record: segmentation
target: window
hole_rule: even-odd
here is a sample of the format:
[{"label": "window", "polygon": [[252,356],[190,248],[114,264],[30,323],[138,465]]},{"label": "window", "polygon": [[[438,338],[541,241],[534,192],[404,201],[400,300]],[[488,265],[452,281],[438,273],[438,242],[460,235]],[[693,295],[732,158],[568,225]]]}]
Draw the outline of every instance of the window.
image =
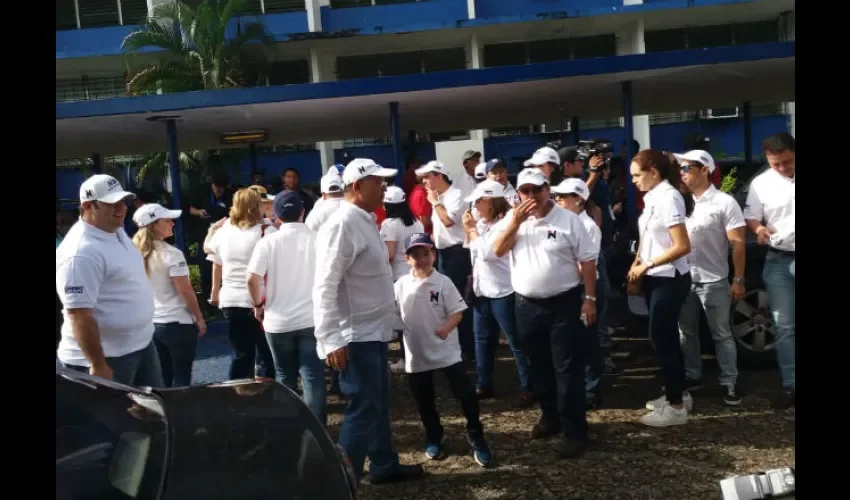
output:
[{"label": "window", "polygon": [[461,47],[453,49],[439,49],[423,51],[337,57],[337,78],[341,80],[345,79],[414,74],[420,74],[424,72],[446,71],[466,68],[466,60],[464,51]]},{"label": "window", "polygon": [[294,60],[292,61],[282,61],[274,62],[269,69],[268,74],[269,85],[282,85],[310,83],[309,63],[305,60]]},{"label": "window", "polygon": [[330,0],[330,8],[344,8],[355,7],[372,6],[372,0]]},{"label": "window", "polygon": [[422,52],[423,69],[425,73],[432,72],[466,69],[467,65],[465,52],[463,48],[450,49],[428,50]]},{"label": "window", "polygon": [[263,14],[262,1],[260,0],[243,0],[243,8],[238,11],[239,15],[248,16],[257,16]]},{"label": "window", "polygon": [[93,100],[113,98],[126,96],[125,82],[123,76],[110,77],[84,77],[78,79],[56,81],[56,102],[69,102],[87,100]]},{"label": "window", "polygon": [[570,59],[571,51],[569,39],[557,39],[553,40],[545,40],[529,42],[528,46],[529,62],[532,63],[547,62]]},{"label": "window", "polygon": [[743,23],[733,25],[734,43],[738,45],[742,44],[779,42],[779,27],[776,21],[770,20],[761,22]]},{"label": "window", "polygon": [[526,43],[521,42],[515,43],[508,43],[489,45],[484,46],[484,60],[487,67],[495,67],[513,65],[521,65],[527,63],[526,48]]},{"label": "window", "polygon": [[379,76],[385,76],[401,75],[422,73],[422,57],[421,53],[394,53],[392,54],[383,54],[380,56],[379,69]]},{"label": "window", "polygon": [[578,59],[613,56],[616,56],[616,37],[611,33],[610,35],[604,35],[584,37],[579,37],[570,39],[571,53],[572,59]]},{"label": "window", "polygon": [[687,48],[687,34],[684,28],[677,29],[654,31],[649,31],[645,33],[645,53],[664,51],[683,50]]},{"label": "window", "polygon": [[275,13],[293,12],[306,10],[304,0],[264,0],[264,8],[266,14]]},{"label": "window", "polygon": [[78,0],[80,23],[80,28],[89,28],[119,25],[119,16],[118,3],[114,0]]},{"label": "window", "polygon": [[56,0],[56,31],[64,30],[77,29],[77,24],[76,9],[74,0]]},{"label": "window", "polygon": [[148,14],[147,0],[120,0],[123,25],[135,25],[142,24],[146,21]]},{"label": "window", "polygon": [[340,80],[358,78],[365,78],[379,76],[379,68],[380,60],[378,55],[368,55],[366,56],[352,56],[338,57],[336,62],[337,66],[337,78]]},{"label": "window", "polygon": [[692,27],[688,29],[687,36],[687,41],[688,49],[692,49],[716,47],[728,46],[734,44],[733,29],[732,25],[718,25],[716,26],[710,26]]}]

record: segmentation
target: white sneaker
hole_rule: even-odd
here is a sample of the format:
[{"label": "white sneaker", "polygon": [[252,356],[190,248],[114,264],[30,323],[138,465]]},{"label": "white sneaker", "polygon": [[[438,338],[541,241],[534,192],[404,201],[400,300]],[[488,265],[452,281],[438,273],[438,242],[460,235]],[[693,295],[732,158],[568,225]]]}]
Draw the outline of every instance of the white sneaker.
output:
[{"label": "white sneaker", "polygon": [[[660,408],[668,403],[666,395],[662,395],[661,397],[657,398],[646,403],[645,408],[649,410],[654,410]],[[683,401],[685,408],[688,412],[693,412],[693,400],[689,392],[685,392],[683,395]]]},{"label": "white sneaker", "polygon": [[687,423],[688,417],[688,412],[685,408],[677,409],[671,406],[665,402],[662,406],[641,417],[640,422],[645,425],[653,427],[664,427],[677,425],[681,425]]},{"label": "white sneaker", "polygon": [[405,363],[403,359],[402,359],[390,364],[390,371],[395,374],[400,374],[405,372]]}]

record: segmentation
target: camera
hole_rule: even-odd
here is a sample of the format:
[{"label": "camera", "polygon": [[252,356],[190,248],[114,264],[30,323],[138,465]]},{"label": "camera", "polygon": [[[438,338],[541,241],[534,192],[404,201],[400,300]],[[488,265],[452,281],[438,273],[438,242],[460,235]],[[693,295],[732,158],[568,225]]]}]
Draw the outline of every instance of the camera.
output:
[{"label": "camera", "polygon": [[[615,152],[611,142],[606,140],[580,140],[578,149],[577,150],[581,159],[587,161],[595,156],[602,155]],[[606,158],[606,166],[608,166],[610,158]]]},{"label": "camera", "polygon": [[745,476],[738,476],[725,479],[720,482],[721,490],[724,500],[754,500],[771,498],[776,499],[793,499],[795,491],[795,474],[793,468],[783,467]]}]

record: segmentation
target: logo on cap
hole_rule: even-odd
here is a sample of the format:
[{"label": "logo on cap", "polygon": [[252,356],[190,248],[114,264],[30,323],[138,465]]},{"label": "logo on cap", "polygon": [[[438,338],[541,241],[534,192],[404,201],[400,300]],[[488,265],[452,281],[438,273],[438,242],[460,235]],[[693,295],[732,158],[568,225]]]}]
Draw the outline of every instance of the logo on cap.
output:
[{"label": "logo on cap", "polygon": [[361,175],[365,174],[366,170],[364,166],[360,166],[359,168],[358,166],[358,170]]},{"label": "logo on cap", "polygon": [[149,213],[149,218],[153,220],[154,219],[156,218],[156,214],[154,212],[150,212],[152,213]]},{"label": "logo on cap", "polygon": [[93,192],[90,190],[86,190],[85,193],[85,197],[88,198],[92,198],[93,196]]},{"label": "logo on cap", "polygon": [[119,184],[117,180],[113,178],[111,178],[107,180],[108,191],[109,190],[110,190],[117,186]]}]

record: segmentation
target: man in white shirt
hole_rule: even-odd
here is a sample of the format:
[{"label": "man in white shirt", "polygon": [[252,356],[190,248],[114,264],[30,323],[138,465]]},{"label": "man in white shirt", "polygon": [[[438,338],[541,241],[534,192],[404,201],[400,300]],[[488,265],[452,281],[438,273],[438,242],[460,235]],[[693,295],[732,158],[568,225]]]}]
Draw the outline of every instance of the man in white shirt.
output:
[{"label": "man in white shirt", "polygon": [[[421,177],[433,210],[432,218],[433,236],[438,256],[438,271],[450,278],[460,292],[464,294],[468,286],[468,280],[472,273],[470,250],[464,246],[466,238],[462,223],[463,214],[468,207],[464,200],[464,193],[451,183],[445,165],[438,161],[432,161],[416,170],[416,176]],[[471,308],[464,311],[462,323],[458,327],[461,347],[466,361],[475,358],[472,315]]]},{"label": "man in white shirt", "polygon": [[538,168],[543,174],[549,183],[552,179],[552,175],[559,170],[561,160],[557,151],[550,147],[542,147],[535,151],[531,158],[530,158],[523,163],[523,167]]},{"label": "man in white shirt", "polygon": [[322,199],[318,200],[304,222],[308,228],[315,232],[339,206],[343,198],[343,190],[342,179],[335,168],[331,168],[320,180],[320,188],[322,195]]},{"label": "man in white shirt", "polygon": [[462,157],[463,172],[453,180],[453,185],[462,191],[463,197],[469,196],[477,184],[475,173],[475,168],[481,163],[482,153],[472,150],[467,150]]},{"label": "man in white shirt", "polygon": [[153,340],[154,295],[146,274],[142,256],[123,229],[127,208],[126,201],[135,197],[132,193],[126,192],[115,178],[101,174],[88,178],[80,187],[81,216],[56,250],[56,289],[64,307],[63,314],[62,337],[57,352],[59,360],[67,367],[130,385],[161,387],[163,383],[160,361]]},{"label": "man in white shirt", "polygon": [[762,144],[766,159],[771,168],[757,177],[751,182],[745,207],[743,212],[749,229],[757,236],[759,244],[769,245],[762,276],[768,294],[775,330],[774,342],[781,376],[783,391],[774,404],[775,409],[784,409],[795,405],[795,277],[792,266],[795,262],[795,138],[789,134],[781,133],[766,138]]},{"label": "man in white shirt", "polygon": [[344,199],[337,211],[320,227],[316,239],[316,257],[317,267],[313,290],[313,311],[318,354],[334,369],[340,371],[340,387],[348,398],[338,442],[346,452],[358,478],[362,475],[366,455],[370,458],[370,475],[373,484],[409,480],[423,476],[423,467],[400,465],[392,443],[389,416],[390,387],[388,366],[387,343],[391,341],[396,314],[392,277],[385,246],[370,214],[383,203],[385,179],[396,175],[397,170],[384,168],[369,159],[354,159],[346,167],[343,175]]},{"label": "man in white shirt", "polygon": [[[326,391],[324,375],[324,365],[317,355],[313,324],[313,310],[312,293],[315,270],[315,234],[303,222],[304,206],[299,196],[291,191],[277,194],[274,201],[274,214],[281,223],[277,232],[261,239],[255,247],[247,268],[247,285],[254,305],[254,315],[262,324],[271,352],[277,374],[282,383],[293,390],[297,390],[299,372],[302,380],[304,401],[321,423],[326,424]],[[263,281],[265,277],[265,301],[263,295]]]},{"label": "man in white shirt", "polygon": [[[681,169],[683,181],[691,191],[695,203],[693,213],[685,220],[692,249],[688,257],[692,279],[691,289],[680,314],[679,323],[686,375],[686,390],[693,391],[700,387],[702,374],[699,329],[700,318],[699,311],[703,309],[715,343],[716,356],[720,371],[719,382],[724,388],[724,402],[731,406],[740,405],[741,398],[736,389],[738,372],[736,346],[730,323],[731,303],[744,296],[745,250],[746,225],[741,209],[733,197],[715,188],[709,179],[716,167],[712,156],[704,150],[694,150],[681,155],[675,154]],[[732,246],[734,277],[731,287],[729,283],[728,248]]]},{"label": "man in white shirt", "polygon": [[486,164],[485,171],[488,179],[498,182],[504,187],[505,193],[504,197],[512,207],[516,207],[520,202],[519,196],[515,188],[510,184],[507,169],[503,163],[497,159],[491,159]]},{"label": "man in white shirt", "polygon": [[[587,449],[588,440],[584,375],[587,356],[586,328],[582,323],[582,319],[590,326],[596,321],[596,267],[597,249],[579,217],[555,205],[551,199],[548,181],[540,169],[528,168],[519,173],[517,184],[522,203],[506,215],[493,230],[497,232],[493,245],[496,256],[510,255],[511,281],[516,294],[515,310],[518,330],[531,362],[532,380],[542,411],[541,419],[532,431],[531,438],[541,439],[563,432],[559,455],[564,458],[577,458]],[[580,286],[584,283],[584,299]]]}]

